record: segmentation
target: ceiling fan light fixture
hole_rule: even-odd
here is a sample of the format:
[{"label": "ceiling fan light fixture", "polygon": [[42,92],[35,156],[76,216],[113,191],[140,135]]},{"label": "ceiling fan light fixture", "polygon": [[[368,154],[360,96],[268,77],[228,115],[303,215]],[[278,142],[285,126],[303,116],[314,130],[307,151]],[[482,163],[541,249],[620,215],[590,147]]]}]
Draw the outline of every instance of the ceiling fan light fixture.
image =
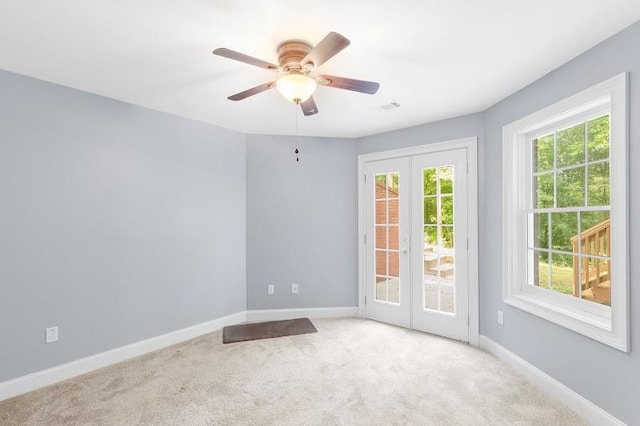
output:
[{"label": "ceiling fan light fixture", "polygon": [[318,85],[333,88],[368,94],[375,94],[379,88],[379,83],[374,82],[327,75],[320,75],[309,78],[309,74],[321,66],[348,46],[350,42],[347,38],[335,32],[331,32],[314,46],[300,40],[287,40],[279,44],[277,48],[278,56],[278,65],[226,48],[218,48],[213,51],[214,55],[223,57],[272,71],[277,71],[286,75],[275,81],[270,81],[235,94],[227,98],[232,101],[239,101],[266,91],[275,88],[289,101],[299,106],[305,116],[317,114],[318,110],[313,95]]},{"label": "ceiling fan light fixture", "polygon": [[277,90],[289,101],[298,104],[307,100],[315,91],[317,87],[317,83],[314,79],[303,74],[292,73],[284,76],[277,80],[276,85]]}]

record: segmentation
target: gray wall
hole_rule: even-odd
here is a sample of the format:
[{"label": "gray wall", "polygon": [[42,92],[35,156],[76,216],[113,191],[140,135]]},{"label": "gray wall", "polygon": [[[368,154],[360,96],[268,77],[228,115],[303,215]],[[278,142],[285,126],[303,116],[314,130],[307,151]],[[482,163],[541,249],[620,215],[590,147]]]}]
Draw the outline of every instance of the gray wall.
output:
[{"label": "gray wall", "polygon": [[[481,227],[484,231],[480,246],[481,320],[481,332],[517,354],[628,424],[640,424],[640,408],[637,403],[640,393],[640,354],[637,349],[640,338],[640,293],[637,286],[640,282],[640,252],[640,200],[638,189],[640,182],[640,170],[636,165],[640,163],[640,57],[638,53],[640,44],[640,22],[632,26],[491,108],[485,114],[485,208],[481,218]],[[502,262],[501,182],[501,132],[504,125],[624,71],[630,71],[630,198],[631,324],[632,352],[628,355],[502,303],[501,287],[502,277]],[[499,309],[504,311],[504,326],[497,326],[496,313]]]},{"label": "gray wall", "polygon": [[[640,271],[637,260],[640,237],[640,198],[635,188],[640,182],[640,140],[640,55],[640,22],[482,113],[353,140],[301,138],[301,163],[294,162],[292,137],[248,135],[243,135],[7,73],[0,73],[0,282],[0,376],[2,380],[244,309],[245,299],[249,309],[348,306],[357,305],[356,196],[356,155],[470,136],[479,136],[480,303],[481,332],[627,423],[639,425],[640,359],[635,344],[640,338],[640,292],[635,290]],[[504,125],[623,71],[631,71],[630,226],[632,353],[625,354],[502,303],[501,134]],[[61,341],[53,345],[43,345],[45,326],[61,325]],[[300,282],[300,295],[290,295],[290,282]],[[496,324],[496,310],[504,310],[505,326]],[[265,294],[268,282],[277,285],[274,297]]]},{"label": "gray wall", "polygon": [[483,133],[484,121],[483,114],[478,113],[407,128],[385,133],[364,137],[358,140],[358,155],[369,153],[402,148],[446,141],[450,140],[476,136],[478,137],[478,156],[481,156],[483,140]]},{"label": "gray wall", "polygon": [[[0,377],[1,381],[246,309],[245,247],[246,178],[245,135],[5,72],[0,71]],[[60,326],[60,342],[44,345],[45,326]]]},{"label": "gray wall", "polygon": [[[356,140],[300,137],[301,162],[296,162],[294,157],[295,141],[294,137],[248,135],[247,140],[247,196],[248,200],[247,219],[247,285],[249,309],[357,306],[357,244]],[[294,281],[300,284],[300,294],[292,295],[289,287]],[[276,284],[275,295],[267,295],[267,284]]]},{"label": "gray wall", "polygon": [[[637,400],[640,393],[640,358],[636,346],[640,336],[640,291],[636,291],[640,273],[640,264],[632,261],[639,258],[640,228],[640,198],[636,189],[640,182],[640,169],[633,166],[640,163],[640,83],[640,56],[637,52],[640,41],[640,22],[632,26],[482,113],[409,128],[363,138],[358,141],[358,154],[380,151],[475,135],[479,136],[479,237],[480,331],[612,414],[629,424],[640,424],[640,411]],[[631,323],[632,353],[626,354],[502,303],[502,277],[501,160],[502,126],[624,71],[630,72],[630,194]],[[504,326],[497,325],[497,310],[504,310]]]}]

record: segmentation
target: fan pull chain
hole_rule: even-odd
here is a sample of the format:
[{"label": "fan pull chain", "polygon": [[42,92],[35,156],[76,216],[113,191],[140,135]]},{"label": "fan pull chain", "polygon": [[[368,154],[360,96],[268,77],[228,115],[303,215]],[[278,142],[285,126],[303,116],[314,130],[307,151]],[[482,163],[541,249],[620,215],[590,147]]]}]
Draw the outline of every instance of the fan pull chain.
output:
[{"label": "fan pull chain", "polygon": [[295,113],[295,127],[296,137],[295,141],[296,147],[294,152],[296,156],[296,162],[299,162],[299,136],[298,115],[298,110],[299,102],[300,101],[296,102]]}]

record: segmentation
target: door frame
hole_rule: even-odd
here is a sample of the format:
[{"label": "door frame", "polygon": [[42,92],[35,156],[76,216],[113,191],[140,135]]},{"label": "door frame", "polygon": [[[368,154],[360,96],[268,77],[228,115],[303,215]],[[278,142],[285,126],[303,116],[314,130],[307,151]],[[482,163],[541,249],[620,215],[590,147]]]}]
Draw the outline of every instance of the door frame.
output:
[{"label": "door frame", "polygon": [[468,235],[469,243],[468,252],[469,344],[477,347],[479,343],[479,301],[478,268],[478,183],[477,150],[477,136],[433,143],[423,145],[359,155],[358,160],[358,273],[359,290],[358,305],[359,317],[365,317],[366,271],[365,239],[366,235],[366,196],[365,167],[367,162],[460,149],[466,149],[468,165]]}]

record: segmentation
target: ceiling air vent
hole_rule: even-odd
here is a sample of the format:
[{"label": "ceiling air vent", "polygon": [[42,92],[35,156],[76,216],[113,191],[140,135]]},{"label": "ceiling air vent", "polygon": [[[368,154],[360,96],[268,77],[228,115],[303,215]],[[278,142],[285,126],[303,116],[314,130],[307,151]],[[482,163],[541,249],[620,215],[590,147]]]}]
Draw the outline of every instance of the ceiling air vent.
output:
[{"label": "ceiling air vent", "polygon": [[397,108],[399,108],[401,105],[399,103],[395,102],[390,102],[392,103],[385,104],[380,106],[380,109],[383,110],[391,110]]}]

